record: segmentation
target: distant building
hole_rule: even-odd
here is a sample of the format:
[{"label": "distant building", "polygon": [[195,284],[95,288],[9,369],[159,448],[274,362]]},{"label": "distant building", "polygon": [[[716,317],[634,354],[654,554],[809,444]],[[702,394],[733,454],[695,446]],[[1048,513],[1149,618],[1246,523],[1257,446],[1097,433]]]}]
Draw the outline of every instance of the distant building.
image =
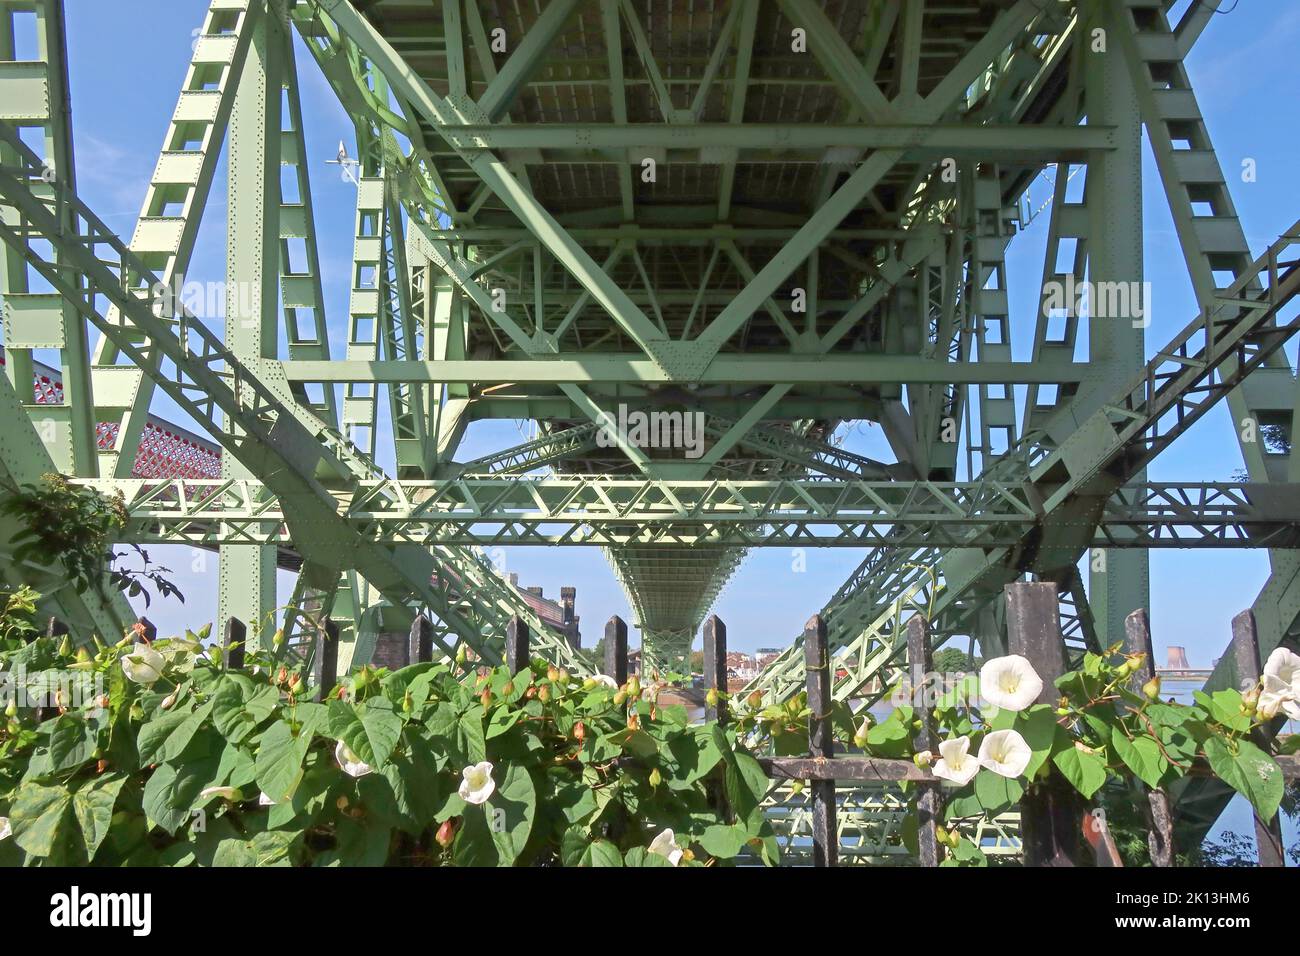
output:
[{"label": "distant building", "polygon": [[[581,648],[580,617],[575,613],[576,589],[568,586],[560,588],[560,602],[556,602],[545,598],[541,587],[519,587],[517,574],[511,573],[508,581],[539,618],[558,634],[564,637],[574,651]],[[395,669],[406,666],[409,662],[409,634],[396,632],[386,632],[378,635],[372,661],[374,665]]]}]

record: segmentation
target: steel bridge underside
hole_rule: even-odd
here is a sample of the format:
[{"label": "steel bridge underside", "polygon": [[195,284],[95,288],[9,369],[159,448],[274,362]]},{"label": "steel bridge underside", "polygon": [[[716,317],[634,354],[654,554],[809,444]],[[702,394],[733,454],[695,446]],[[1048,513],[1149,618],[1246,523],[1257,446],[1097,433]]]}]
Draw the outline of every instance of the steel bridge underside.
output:
[{"label": "steel bridge underside", "polygon": [[[7,4],[0,59],[13,58],[15,13],[36,10],[40,57],[0,73],[0,224],[6,313],[0,415],[33,423],[0,436],[0,477],[28,482],[51,470],[126,498],[128,539],[221,548],[221,615],[256,621],[274,609],[276,564],[302,568],[293,601],[345,624],[345,663],[365,661],[377,633],[428,612],[444,652],[463,641],[493,661],[511,615],[525,617],[547,656],[584,668],[486,562],[479,549],[504,545],[601,545],[629,597],[649,665],[680,670],[702,619],[750,547],[864,547],[868,556],[822,608],[838,663],[834,697],[864,703],[904,665],[900,621],[919,608],[931,613],[936,642],[967,636],[995,652],[1003,639],[1001,587],[1025,574],[1057,582],[1070,652],[1122,640],[1124,614],[1147,605],[1149,548],[1267,547],[1272,574],[1254,604],[1263,652],[1296,637],[1300,608],[1300,460],[1290,453],[1300,402],[1284,349],[1299,323],[1296,226],[1261,254],[1249,247],[1183,61],[1213,17],[1213,6],[1145,0],[761,0],[554,0],[524,5],[504,0],[213,0],[131,241],[117,239],[76,195],[59,0]],[[329,341],[298,88],[300,71],[320,70],[355,125],[357,200],[345,343]],[[1050,299],[1060,285],[1142,285],[1142,133],[1149,141],[1199,309],[1180,333],[1150,348],[1142,325]],[[224,144],[229,172],[227,284],[261,289],[251,304],[228,298],[224,334],[153,294],[185,274]],[[1219,401],[1237,423],[1244,482],[1148,482],[1147,465]],[[1031,342],[1012,318],[1006,248],[1029,224],[1045,184],[1047,233]],[[59,591],[51,568],[5,569],[53,589],[51,610],[107,633],[130,609]],[[642,441],[616,427],[628,412],[702,417],[699,448]],[[461,441],[476,420],[532,420],[535,439],[467,461]],[[804,685],[798,640],[752,686],[780,700]],[[838,446],[841,424],[878,425],[891,453],[881,462]],[[1213,787],[1184,795],[1184,821],[1203,833],[1224,803]],[[204,438],[149,413],[155,390]],[[889,855],[879,829],[861,824],[862,858]],[[1228,654],[1207,687],[1236,685]]]}]

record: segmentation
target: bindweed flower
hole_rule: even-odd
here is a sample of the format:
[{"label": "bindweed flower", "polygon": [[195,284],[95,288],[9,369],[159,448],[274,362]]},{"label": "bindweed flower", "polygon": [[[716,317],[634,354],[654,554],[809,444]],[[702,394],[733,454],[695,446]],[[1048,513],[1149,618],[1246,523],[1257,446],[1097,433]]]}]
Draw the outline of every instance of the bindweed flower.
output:
[{"label": "bindweed flower", "polygon": [[662,831],[655,837],[648,848],[648,852],[664,857],[673,866],[677,866],[683,857],[683,849],[676,843],[674,831],[670,828]]},{"label": "bindweed flower", "polygon": [[372,768],[358,757],[341,739],[336,746],[335,754],[336,760],[343,771],[354,778],[358,778],[372,772]]},{"label": "bindweed flower", "polygon": [[493,764],[487,760],[463,769],[462,774],[463,779],[458,791],[460,797],[467,803],[475,805],[480,805],[486,802],[491,796],[495,789],[495,783],[492,777]]},{"label": "bindweed flower", "polygon": [[1257,712],[1271,720],[1280,709],[1293,719],[1300,720],[1300,655],[1280,646],[1271,653],[1263,669],[1264,681]]},{"label": "bindweed flower", "polygon": [[995,706],[1015,712],[1020,712],[1035,702],[1043,688],[1042,680],[1027,659],[1019,655],[1009,655],[990,660],[983,665],[980,675],[980,691],[984,699]]},{"label": "bindweed flower", "polygon": [[924,769],[931,766],[934,762],[933,753],[929,750],[925,750],[914,754],[913,759],[914,764],[920,769]]},{"label": "bindweed flower", "polygon": [[277,802],[264,792],[260,792],[258,802],[259,806],[273,806]]},{"label": "bindweed flower", "polygon": [[200,793],[200,798],[206,800],[216,796],[237,803],[243,800],[243,794],[241,789],[235,787],[225,786],[215,786],[203,789]]},{"label": "bindweed flower", "polygon": [[982,739],[978,759],[980,765],[1004,777],[1015,778],[1023,774],[1032,756],[1032,751],[1020,733],[1014,730],[1009,729],[991,732]]},{"label": "bindweed flower", "polygon": [[165,666],[165,660],[162,655],[144,643],[136,643],[131,654],[122,657],[121,662],[123,670],[128,679],[134,682],[150,686],[159,679]]},{"label": "bindweed flower", "polygon": [[596,685],[603,686],[617,691],[618,685],[614,678],[604,674],[597,674],[592,679]]},{"label": "bindweed flower", "polygon": [[978,772],[981,764],[969,753],[971,741],[968,735],[942,741],[939,745],[940,757],[934,764],[932,771],[936,777],[950,781],[958,786],[965,786]]}]

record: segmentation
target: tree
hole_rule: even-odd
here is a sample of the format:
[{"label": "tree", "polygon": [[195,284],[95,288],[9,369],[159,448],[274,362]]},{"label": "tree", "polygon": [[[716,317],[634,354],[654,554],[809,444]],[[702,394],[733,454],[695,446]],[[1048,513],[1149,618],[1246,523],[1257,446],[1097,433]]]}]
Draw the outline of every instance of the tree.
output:
[{"label": "tree", "polygon": [[935,671],[942,673],[951,673],[960,672],[971,673],[979,670],[980,664],[979,660],[956,648],[948,647],[935,653],[933,662]]}]

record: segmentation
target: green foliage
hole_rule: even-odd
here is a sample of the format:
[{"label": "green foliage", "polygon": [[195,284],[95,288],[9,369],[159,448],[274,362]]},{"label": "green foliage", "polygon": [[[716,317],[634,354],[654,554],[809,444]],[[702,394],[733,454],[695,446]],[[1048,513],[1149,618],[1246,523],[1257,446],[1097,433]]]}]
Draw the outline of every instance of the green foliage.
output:
[{"label": "green foliage", "polygon": [[[753,848],[765,862],[777,862],[776,840],[759,807],[769,782],[756,761],[716,725],[689,726],[684,708],[657,706],[658,684],[635,693],[591,680],[582,682],[541,662],[512,675],[504,670],[462,673],[444,664],[419,664],[396,671],[363,667],[330,691],[327,703],[310,702],[305,680],[272,653],[250,652],[246,671],[226,672],[201,633],[139,645],[100,646],[93,655],[39,637],[32,643],[10,642],[0,653],[0,669],[7,670],[20,658],[49,675],[78,673],[90,678],[94,693],[42,709],[19,708],[0,734],[0,816],[9,819],[13,839],[0,840],[0,865],[638,865],[717,865]],[[486,759],[494,788],[481,803],[461,796],[462,771]],[[150,684],[133,681],[122,661],[130,654],[132,675],[162,673]]]},{"label": "green foliage", "polygon": [[147,551],[135,545],[130,546],[143,563],[141,569],[129,570],[114,565],[119,557],[112,550],[112,543],[127,521],[127,514],[120,491],[108,498],[91,488],[71,484],[63,475],[50,473],[42,476],[40,484],[3,485],[4,496],[0,498],[0,512],[17,518],[22,526],[12,539],[14,561],[60,562],[67,573],[69,584],[77,590],[92,590],[102,597],[106,596],[104,581],[105,574],[114,588],[123,589],[132,597],[143,596],[147,605],[152,599],[145,582],[151,583],[162,597],[175,596],[183,602],[185,597],[167,578],[170,570],[151,563]]},{"label": "green foliage", "polygon": [[933,659],[934,670],[940,674],[961,673],[976,673],[980,670],[981,661],[955,647],[942,648],[934,654]]}]

